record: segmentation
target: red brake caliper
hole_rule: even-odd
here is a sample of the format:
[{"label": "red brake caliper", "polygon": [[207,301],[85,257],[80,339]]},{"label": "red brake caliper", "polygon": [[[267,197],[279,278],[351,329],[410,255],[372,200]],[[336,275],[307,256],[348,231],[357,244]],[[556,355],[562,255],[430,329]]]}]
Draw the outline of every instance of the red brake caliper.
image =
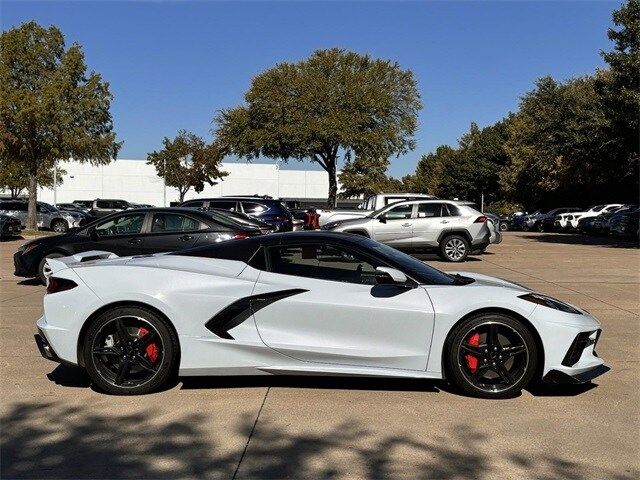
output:
[{"label": "red brake caliper", "polygon": [[[471,373],[475,373],[478,367],[478,358],[470,354],[466,354],[465,358],[468,367]],[[474,333],[468,338],[467,343],[472,346],[479,346],[480,340],[480,333]]]},{"label": "red brake caliper", "polygon": [[[146,346],[146,352],[147,356],[151,362],[156,362],[158,358],[158,349],[156,344],[157,343],[153,342]],[[150,332],[149,330],[143,327],[139,327],[139,331],[138,333],[140,339]]]}]

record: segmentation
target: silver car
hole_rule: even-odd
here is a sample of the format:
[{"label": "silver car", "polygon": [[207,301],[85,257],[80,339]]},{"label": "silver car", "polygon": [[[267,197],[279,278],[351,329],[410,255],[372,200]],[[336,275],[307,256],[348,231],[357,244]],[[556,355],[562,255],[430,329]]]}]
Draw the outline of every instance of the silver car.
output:
[{"label": "silver car", "polygon": [[404,249],[427,249],[436,250],[443,259],[454,262],[464,261],[471,252],[484,250],[490,243],[491,234],[487,217],[480,212],[466,205],[456,205],[455,201],[437,200],[412,200],[397,203],[384,207],[363,218],[333,222],[321,227],[326,230],[364,235],[391,246]]},{"label": "silver car", "polygon": [[[44,202],[37,202],[37,224],[38,228],[49,229],[60,233],[68,231],[70,228],[79,227],[81,222],[85,216],[82,213],[62,211]],[[25,226],[27,220],[28,202],[19,200],[2,200],[0,203],[0,213],[12,216],[19,219],[22,225]]]}]

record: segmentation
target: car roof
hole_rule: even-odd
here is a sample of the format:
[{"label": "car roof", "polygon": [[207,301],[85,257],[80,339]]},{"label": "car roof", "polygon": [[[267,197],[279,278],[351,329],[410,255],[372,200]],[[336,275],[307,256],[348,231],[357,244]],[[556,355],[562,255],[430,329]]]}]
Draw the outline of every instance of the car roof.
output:
[{"label": "car roof", "polygon": [[279,203],[282,200],[271,198],[267,198],[256,196],[225,196],[223,197],[217,197],[199,198],[187,200],[184,203],[195,201],[246,201],[250,200],[259,201],[275,202]]}]

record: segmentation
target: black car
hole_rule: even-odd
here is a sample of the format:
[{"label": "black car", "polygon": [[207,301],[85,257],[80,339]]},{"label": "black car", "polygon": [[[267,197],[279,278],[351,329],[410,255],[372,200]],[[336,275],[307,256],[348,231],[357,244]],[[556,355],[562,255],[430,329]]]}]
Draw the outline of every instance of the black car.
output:
[{"label": "black car", "polygon": [[267,223],[276,227],[277,231],[289,231],[293,230],[293,217],[291,213],[281,201],[270,197],[258,196],[235,196],[233,197],[224,197],[190,200],[182,203],[179,207],[192,208],[200,210],[219,209],[242,213],[258,219],[263,222]]},{"label": "black car", "polygon": [[120,256],[126,256],[174,251],[226,240],[241,239],[262,234],[260,227],[239,222],[224,213],[214,211],[208,212],[177,208],[154,208],[152,209],[134,209],[101,218],[80,229],[75,229],[66,234],[41,238],[25,243],[14,255],[15,275],[25,277],[38,277],[44,282],[44,269],[46,258],[63,257],[86,251],[95,250],[109,251]]},{"label": "black car", "polygon": [[21,235],[20,234],[23,228],[20,220],[10,215],[0,214],[0,239]]}]

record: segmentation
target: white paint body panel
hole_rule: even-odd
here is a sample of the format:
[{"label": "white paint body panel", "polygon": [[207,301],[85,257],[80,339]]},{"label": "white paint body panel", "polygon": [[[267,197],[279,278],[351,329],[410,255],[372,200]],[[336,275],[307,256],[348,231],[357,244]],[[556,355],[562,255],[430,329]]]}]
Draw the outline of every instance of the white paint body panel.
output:
[{"label": "white paint body panel", "polygon": [[[37,324],[57,355],[66,362],[78,364],[78,341],[83,325],[99,309],[119,302],[133,302],[155,308],[170,320],[178,335],[181,353],[180,375],[308,374],[329,375],[362,375],[431,378],[443,378],[442,358],[446,340],[453,326],[465,316],[483,309],[500,309],[524,318],[531,324],[541,339],[544,352],[544,374],[554,369],[573,375],[602,364],[588,347],[578,363],[569,369],[560,364],[577,333],[599,329],[599,322],[583,310],[581,315],[565,313],[518,298],[528,289],[503,280],[473,273],[463,274],[476,280],[471,285],[419,286],[398,293],[395,286],[371,286],[290,276],[256,270],[242,262],[186,256],[157,255],[147,257],[99,260],[76,264],[60,259],[53,265],[55,276],[70,279],[77,283],[77,288],[44,296],[44,315]],[[230,304],[245,297],[294,288],[307,291],[271,303],[228,332],[234,339],[220,338],[205,327],[206,322]]]}]

